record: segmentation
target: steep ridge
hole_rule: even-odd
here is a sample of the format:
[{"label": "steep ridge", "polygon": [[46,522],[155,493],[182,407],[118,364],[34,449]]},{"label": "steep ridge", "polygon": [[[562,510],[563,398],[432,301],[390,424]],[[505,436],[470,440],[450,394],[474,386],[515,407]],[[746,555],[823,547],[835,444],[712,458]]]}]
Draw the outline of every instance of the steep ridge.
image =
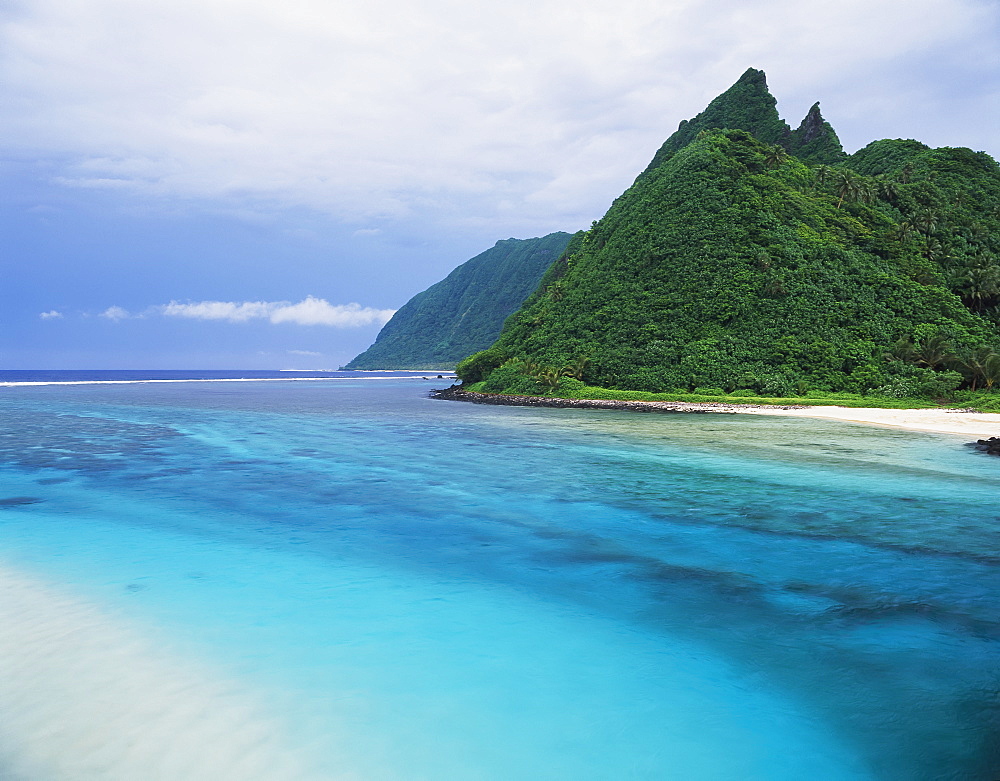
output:
[{"label": "steep ridge", "polygon": [[[653,391],[688,390],[699,387],[751,390],[773,396],[811,389],[908,395],[940,395],[960,385],[974,389],[1000,379],[1000,168],[988,155],[965,149],[932,149],[913,141],[877,141],[849,158],[815,104],[797,131],[784,133],[762,72],[749,69],[734,86],[669,138],[643,174],[546,274],[540,287],[510,319],[494,347],[462,363],[458,370],[467,382],[487,378],[486,391],[530,393],[579,380],[605,387]],[[997,355],[992,375],[978,363]],[[553,377],[569,365],[576,379]],[[743,125],[737,129],[711,129],[722,123]]]},{"label": "steep ridge", "polygon": [[444,279],[410,299],[381,330],[372,346],[348,363],[345,369],[452,369],[459,360],[471,353],[489,346],[498,336],[506,318],[517,309],[537,286],[544,272],[563,251],[572,236],[568,233],[556,232],[543,237],[522,240],[510,239],[498,241],[495,246],[459,266]]}]

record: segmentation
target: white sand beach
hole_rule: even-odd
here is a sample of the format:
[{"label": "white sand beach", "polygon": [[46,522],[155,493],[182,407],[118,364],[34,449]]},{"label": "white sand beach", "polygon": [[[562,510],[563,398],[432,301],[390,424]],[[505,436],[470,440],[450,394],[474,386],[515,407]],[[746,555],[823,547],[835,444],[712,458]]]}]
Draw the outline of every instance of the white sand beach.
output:
[{"label": "white sand beach", "polygon": [[734,407],[731,411],[743,414],[794,416],[818,418],[920,431],[961,435],[971,440],[1000,437],[1000,414],[940,409],[900,409],[854,408],[831,406],[819,406],[800,408],[762,407]]},{"label": "white sand beach", "polygon": [[174,656],[117,618],[0,562],[0,724],[0,778],[111,781],[130,779],[189,779],[193,781],[298,781],[318,777],[304,766],[288,737],[290,730],[268,716],[266,704],[206,666]]}]

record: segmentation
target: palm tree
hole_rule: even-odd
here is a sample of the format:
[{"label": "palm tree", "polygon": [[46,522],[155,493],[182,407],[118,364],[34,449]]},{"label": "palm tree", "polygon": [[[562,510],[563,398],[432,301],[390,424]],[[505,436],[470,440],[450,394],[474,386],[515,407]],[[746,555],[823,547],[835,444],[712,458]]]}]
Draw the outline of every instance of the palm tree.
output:
[{"label": "palm tree", "polygon": [[898,199],[900,192],[898,185],[894,182],[883,175],[881,175],[875,178],[875,184],[877,189],[877,193],[880,198],[889,202],[894,202]]},{"label": "palm tree", "polygon": [[562,369],[558,369],[547,367],[542,370],[537,377],[538,381],[548,388],[550,392],[555,391],[558,386],[560,381],[564,375]]},{"label": "palm tree", "polygon": [[992,390],[995,384],[1000,383],[1000,353],[991,348],[992,355],[988,356],[984,362],[984,369],[983,374],[984,384],[987,390]]},{"label": "palm tree", "polygon": [[911,238],[915,230],[915,228],[912,222],[908,220],[900,222],[895,231],[895,237],[899,240],[904,242]]},{"label": "palm tree", "polygon": [[924,244],[924,255],[929,261],[939,262],[950,257],[950,252],[949,248],[936,238],[926,236]]},{"label": "palm tree", "polygon": [[765,166],[769,169],[774,169],[780,167],[789,157],[788,153],[781,147],[776,145],[771,147],[765,156]]},{"label": "palm tree", "polygon": [[905,337],[899,339],[885,355],[886,360],[899,360],[911,363],[915,363],[917,359],[917,346],[911,337]]},{"label": "palm tree", "polygon": [[940,214],[932,208],[926,207],[915,214],[912,219],[914,226],[926,236],[930,236],[934,232],[938,225],[940,218]]},{"label": "palm tree", "polygon": [[989,235],[988,229],[981,223],[977,222],[970,227],[969,233],[972,240],[977,243],[982,243],[988,239]]},{"label": "palm tree", "polygon": [[954,358],[953,346],[949,340],[940,333],[922,340],[915,340],[911,337],[900,338],[884,356],[888,359],[900,360],[933,369],[940,368]]},{"label": "palm tree", "polygon": [[814,172],[814,187],[824,185],[832,178],[833,170],[829,165],[819,165]]},{"label": "palm tree", "polygon": [[540,374],[544,367],[540,364],[530,359],[526,358],[521,360],[520,371],[525,375],[536,378]]},{"label": "palm tree", "polygon": [[845,199],[852,201],[857,189],[857,178],[849,171],[842,170],[837,172],[837,178],[835,184],[835,190],[839,198],[837,205],[838,210],[841,207]]},{"label": "palm tree", "polygon": [[580,357],[572,363],[567,365],[562,370],[566,376],[570,376],[582,381],[585,370],[588,368],[591,362],[589,358],[585,357]]},{"label": "palm tree", "polygon": [[1000,355],[990,346],[980,346],[955,356],[952,363],[966,378],[970,385],[970,389],[975,391],[981,381],[987,389],[991,389],[1000,379]]},{"label": "palm tree", "polygon": [[1000,266],[990,264],[973,266],[965,274],[966,284],[962,290],[963,301],[974,311],[981,312],[991,305],[1000,294]]},{"label": "palm tree", "polygon": [[937,369],[942,367],[954,357],[954,348],[950,341],[940,333],[920,341],[915,344],[914,357],[914,362],[932,369]]},{"label": "palm tree", "polygon": [[835,185],[835,191],[839,198],[837,208],[841,207],[844,201],[859,201],[870,204],[874,194],[870,185],[862,178],[848,170],[837,171],[837,179]]}]

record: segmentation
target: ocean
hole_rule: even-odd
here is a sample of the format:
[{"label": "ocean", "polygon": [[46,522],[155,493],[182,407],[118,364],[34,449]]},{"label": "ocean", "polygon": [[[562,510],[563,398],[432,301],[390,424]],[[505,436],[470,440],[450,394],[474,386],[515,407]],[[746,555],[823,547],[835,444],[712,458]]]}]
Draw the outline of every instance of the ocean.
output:
[{"label": "ocean", "polygon": [[973,451],[958,437],[808,419],[718,414],[695,415],[483,406],[428,398],[438,373],[2,372],[0,386],[0,775],[4,781],[209,781],[347,779],[379,781],[683,780],[687,781],[995,780],[1000,777],[1000,460]]}]

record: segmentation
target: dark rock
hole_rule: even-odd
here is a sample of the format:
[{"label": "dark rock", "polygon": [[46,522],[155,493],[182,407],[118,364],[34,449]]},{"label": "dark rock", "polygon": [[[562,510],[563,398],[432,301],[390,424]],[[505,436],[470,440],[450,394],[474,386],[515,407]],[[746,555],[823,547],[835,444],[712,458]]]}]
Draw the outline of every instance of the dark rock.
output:
[{"label": "dark rock", "polygon": [[969,446],[978,451],[991,455],[1000,456],[1000,437],[990,437],[992,438],[978,440],[977,442],[969,443]]}]

